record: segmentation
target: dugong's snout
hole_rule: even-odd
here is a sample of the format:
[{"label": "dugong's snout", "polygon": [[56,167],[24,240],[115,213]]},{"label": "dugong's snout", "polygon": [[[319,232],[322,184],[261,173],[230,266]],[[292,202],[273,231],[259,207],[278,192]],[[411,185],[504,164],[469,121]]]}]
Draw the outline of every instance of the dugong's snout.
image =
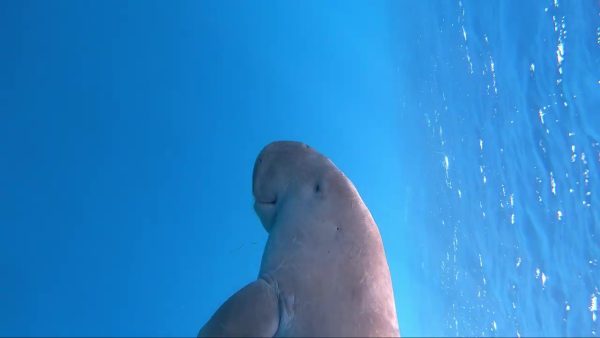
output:
[{"label": "dugong's snout", "polygon": [[252,190],[255,202],[254,208],[262,223],[266,230],[269,231],[274,221],[275,215],[278,207],[286,190],[290,184],[290,178],[297,177],[297,170],[298,164],[304,162],[306,154],[313,151],[309,146],[303,143],[294,141],[277,141],[269,144],[263,148],[256,159],[253,171]]}]

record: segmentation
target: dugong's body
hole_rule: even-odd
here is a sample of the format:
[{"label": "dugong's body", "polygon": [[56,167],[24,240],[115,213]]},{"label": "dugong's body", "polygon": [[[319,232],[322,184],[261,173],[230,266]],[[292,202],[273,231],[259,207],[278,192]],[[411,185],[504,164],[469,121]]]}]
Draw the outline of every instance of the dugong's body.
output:
[{"label": "dugong's body", "polygon": [[200,336],[399,336],[399,332],[390,275],[379,231],[370,213],[350,180],[328,159],[313,149],[300,142],[273,142],[264,148],[257,158],[253,175],[253,190],[256,211],[269,236],[263,255],[258,279],[244,287],[225,302],[200,331]]}]

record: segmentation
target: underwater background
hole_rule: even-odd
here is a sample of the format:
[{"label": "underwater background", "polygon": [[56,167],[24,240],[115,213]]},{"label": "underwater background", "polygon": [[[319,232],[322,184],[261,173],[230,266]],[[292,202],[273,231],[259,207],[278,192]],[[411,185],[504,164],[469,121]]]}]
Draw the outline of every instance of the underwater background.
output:
[{"label": "underwater background", "polygon": [[331,158],[352,180],[378,223],[392,274],[401,334],[405,336],[599,336],[598,299],[600,292],[600,1],[474,1],[410,1],[1,1],[0,10],[0,336],[193,336],[225,299],[256,277],[267,236],[252,208],[251,177],[254,159],[265,144],[280,139],[304,141]]}]

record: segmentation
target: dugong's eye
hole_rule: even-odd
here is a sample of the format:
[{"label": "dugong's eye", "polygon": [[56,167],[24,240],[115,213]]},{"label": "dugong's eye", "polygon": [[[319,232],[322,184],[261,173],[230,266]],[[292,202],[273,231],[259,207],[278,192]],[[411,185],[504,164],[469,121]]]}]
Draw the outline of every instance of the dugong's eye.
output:
[{"label": "dugong's eye", "polygon": [[318,182],[315,187],[315,191],[316,193],[320,192],[321,188],[320,189],[320,185]]}]

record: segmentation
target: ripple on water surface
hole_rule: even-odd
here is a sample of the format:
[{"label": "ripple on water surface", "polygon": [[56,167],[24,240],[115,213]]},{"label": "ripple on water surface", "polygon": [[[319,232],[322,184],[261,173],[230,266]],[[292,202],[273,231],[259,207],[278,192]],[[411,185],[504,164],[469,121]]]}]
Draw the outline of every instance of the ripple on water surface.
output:
[{"label": "ripple on water surface", "polygon": [[430,38],[417,53],[429,56],[412,65],[424,75],[415,89],[435,153],[439,155],[439,174],[428,186],[437,203],[436,220],[421,228],[425,238],[435,236],[433,243],[442,243],[441,248],[433,249],[425,243],[424,265],[440,267],[440,280],[433,279],[427,271],[417,273],[433,294],[439,294],[445,317],[444,335],[498,335],[502,336],[563,335],[598,336],[597,302],[600,279],[598,264],[600,257],[600,207],[594,196],[600,195],[600,80],[600,45],[599,8],[592,2],[555,2],[522,5],[506,2],[493,4],[468,1],[426,9],[442,12],[437,23],[421,33]]}]

